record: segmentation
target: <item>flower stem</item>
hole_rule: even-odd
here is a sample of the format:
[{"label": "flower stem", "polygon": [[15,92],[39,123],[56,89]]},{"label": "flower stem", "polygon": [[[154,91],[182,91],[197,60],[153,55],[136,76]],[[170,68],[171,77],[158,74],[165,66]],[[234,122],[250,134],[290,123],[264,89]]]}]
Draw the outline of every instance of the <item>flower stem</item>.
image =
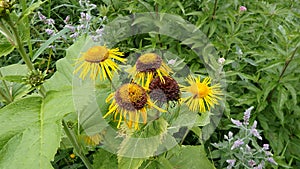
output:
[{"label": "flower stem", "polygon": [[[4,19],[11,29],[12,33],[12,34],[8,31],[9,33],[7,34],[11,37],[8,38],[8,40],[12,39],[12,45],[14,45],[18,50],[22,58],[30,71],[36,70],[35,69],[28,55],[26,54],[23,42],[22,42],[17,30],[10,17],[9,16],[5,16]],[[39,93],[44,97],[45,97],[46,93],[44,86],[41,86],[39,90]],[[4,25],[5,29],[4,30],[8,30],[7,29]],[[2,30],[4,29],[1,27]]]},{"label": "flower stem", "polygon": [[63,127],[66,134],[74,148],[76,153],[77,153],[77,154],[81,159],[87,168],[88,169],[93,169],[93,168],[90,162],[86,157],[82,151],[73,131],[69,129],[69,128],[65,121],[63,119],[62,121]]},{"label": "flower stem", "polygon": [[26,64],[27,66],[30,70],[30,71],[34,70],[34,67],[30,59],[26,53],[24,47],[23,42],[22,42],[18,33],[15,27],[15,26],[11,20],[12,19],[8,16],[4,17],[4,18],[11,29],[15,40],[15,46],[18,50],[22,58]]}]

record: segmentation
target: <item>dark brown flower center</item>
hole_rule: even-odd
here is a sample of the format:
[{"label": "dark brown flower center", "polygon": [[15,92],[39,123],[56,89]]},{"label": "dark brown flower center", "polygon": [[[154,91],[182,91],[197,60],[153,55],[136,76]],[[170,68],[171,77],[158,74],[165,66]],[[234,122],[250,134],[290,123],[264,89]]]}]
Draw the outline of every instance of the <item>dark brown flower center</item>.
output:
[{"label": "dark brown flower center", "polygon": [[154,100],[160,101],[161,102],[174,101],[178,101],[180,97],[180,89],[178,83],[173,78],[165,76],[163,76],[165,83],[161,81],[162,80],[158,77],[154,78],[151,82],[149,86],[150,92],[150,97]]}]

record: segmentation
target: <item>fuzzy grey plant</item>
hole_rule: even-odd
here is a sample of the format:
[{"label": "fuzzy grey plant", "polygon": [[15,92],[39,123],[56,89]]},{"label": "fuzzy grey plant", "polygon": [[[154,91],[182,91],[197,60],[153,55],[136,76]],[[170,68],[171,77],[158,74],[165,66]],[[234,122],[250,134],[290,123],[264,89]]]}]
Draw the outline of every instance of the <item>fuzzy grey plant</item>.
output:
[{"label": "fuzzy grey plant", "polygon": [[230,119],[233,124],[232,128],[233,127],[239,129],[239,132],[233,137],[233,132],[229,131],[228,135],[224,135],[224,141],[219,143],[211,144],[219,150],[215,151],[218,152],[221,158],[221,165],[227,166],[227,169],[235,168],[256,169],[260,169],[264,168],[267,163],[274,165],[277,165],[277,162],[274,160],[273,155],[270,150],[269,144],[263,144],[262,148],[257,142],[257,139],[261,140],[264,139],[260,136],[260,132],[257,129],[257,121],[254,121],[252,125],[250,125],[250,121],[251,111],[255,108],[252,106],[244,112],[243,122],[239,121],[240,120]]},{"label": "fuzzy grey plant", "polygon": [[[100,18],[102,17],[93,16],[91,11],[97,8],[96,4],[91,4],[89,0],[81,0],[79,1],[80,9],[80,15],[79,19],[77,23],[72,23],[72,18],[68,15],[63,21],[64,25],[63,26],[64,28],[69,30],[69,32],[61,37],[65,40],[63,41],[69,40],[74,41],[79,37],[82,35],[90,35],[93,40],[97,42],[101,40],[104,28],[104,22],[106,21],[106,17]],[[39,19],[39,21],[43,22],[45,26],[45,33],[50,36],[55,36],[59,31],[60,30],[56,27],[55,22],[52,18],[48,18],[45,16],[40,12],[38,12],[37,15]]]}]

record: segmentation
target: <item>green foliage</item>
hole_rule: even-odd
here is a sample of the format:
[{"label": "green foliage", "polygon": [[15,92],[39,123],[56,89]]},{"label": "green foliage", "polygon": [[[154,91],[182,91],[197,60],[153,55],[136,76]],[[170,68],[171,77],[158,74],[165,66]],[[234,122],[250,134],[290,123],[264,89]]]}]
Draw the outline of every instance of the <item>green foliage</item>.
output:
[{"label": "green foliage", "polygon": [[116,155],[106,151],[102,149],[98,149],[96,153],[93,156],[94,161],[93,162],[93,168],[98,169],[117,169],[118,167],[118,162],[117,157]]},{"label": "green foliage", "polygon": [[168,155],[167,158],[169,157],[170,158],[169,161],[173,167],[174,168],[182,168],[184,169],[191,168],[195,169],[200,168],[214,169],[215,168],[207,158],[206,155],[206,153],[203,146],[184,146],[180,147],[176,147],[173,149],[171,151]]},{"label": "green foliage", "polygon": [[21,79],[27,74],[28,70],[25,65],[18,64],[14,64],[12,65],[11,65],[0,68],[0,74],[1,80],[0,87],[1,93],[0,98],[2,102],[8,104],[23,97],[30,92],[30,87],[20,83],[20,82],[24,81]]},{"label": "green foliage", "polygon": [[[222,141],[224,135],[230,130],[235,131],[230,124],[230,118],[242,119],[241,110],[254,105],[252,121],[257,120],[262,137],[268,141],[257,142],[260,146],[265,143],[269,143],[274,154],[274,158],[281,168],[298,168],[300,161],[300,137],[299,76],[300,3],[296,0],[284,1],[267,1],[191,0],[182,1],[144,0],[129,1],[123,0],[90,1],[98,6],[92,10],[74,0],[31,1],[21,0],[16,2],[0,16],[0,108],[0,122],[2,130],[0,132],[0,168],[51,168],[50,162],[53,158],[57,149],[61,144],[52,167],[83,168],[82,154],[93,160],[93,168],[214,168],[205,155],[212,148],[209,143]],[[124,52],[130,64],[135,62],[137,56],[145,51],[160,51],[166,61],[175,60],[175,64],[169,66],[175,71],[174,75],[180,84],[190,72],[202,75],[207,74],[227,88],[224,100],[220,107],[225,106],[223,117],[221,114],[222,110],[217,108],[213,112],[201,115],[190,112],[183,106],[168,107],[168,113],[162,114],[161,118],[152,121],[135,133],[125,130],[130,137],[119,137],[121,133],[116,133],[115,123],[114,119],[102,119],[109,106],[104,100],[113,90],[109,81],[82,81],[73,73],[75,60],[90,47],[99,44],[111,47],[118,47]],[[69,23],[79,27],[81,12],[86,12],[94,17],[84,35],[76,39],[69,38],[72,31],[63,28],[66,16],[71,15]],[[24,58],[27,56],[33,67],[47,73],[46,82],[38,88],[33,89],[23,83],[23,79],[32,68]],[[81,136],[92,136],[99,133],[101,140],[99,144],[91,146],[81,140]],[[84,36],[99,28],[105,28],[100,42],[94,43],[89,36]],[[39,9],[46,17],[55,19],[55,24],[50,26],[39,20],[37,13]],[[128,80],[126,73],[121,73],[112,80],[117,87]],[[69,128],[81,151],[76,150],[76,146],[70,144],[70,137],[60,130]],[[74,148],[77,160],[69,159],[69,147]],[[54,29],[57,34],[53,36],[47,35],[45,28]],[[140,153],[148,154],[147,158],[132,158]],[[171,150],[161,154],[155,153],[179,144]],[[158,136],[151,142],[141,140],[151,136]],[[224,153],[213,160],[226,161]],[[62,127],[61,122],[66,114],[67,127]],[[218,63],[218,57],[227,59],[223,64]],[[238,10],[241,5],[247,7],[246,11]],[[121,66],[122,71],[132,66]],[[172,146],[163,147],[168,141]],[[144,12],[151,12],[151,18]],[[67,163],[73,160],[72,166]],[[175,134],[181,135],[174,139]],[[145,150],[138,153],[140,149]],[[23,65],[24,60],[27,66]]]},{"label": "green foliage", "polygon": [[74,111],[72,104],[72,100],[68,99],[71,94],[70,90],[68,91],[52,92],[47,94],[45,100],[38,96],[32,96],[17,101],[0,110],[1,124],[7,126],[0,132],[1,139],[0,143],[1,151],[0,150],[1,157],[0,164],[1,168],[17,168],[21,167],[30,168],[52,168],[50,162],[53,158],[59,145],[62,132],[61,125],[61,118],[67,113]]}]

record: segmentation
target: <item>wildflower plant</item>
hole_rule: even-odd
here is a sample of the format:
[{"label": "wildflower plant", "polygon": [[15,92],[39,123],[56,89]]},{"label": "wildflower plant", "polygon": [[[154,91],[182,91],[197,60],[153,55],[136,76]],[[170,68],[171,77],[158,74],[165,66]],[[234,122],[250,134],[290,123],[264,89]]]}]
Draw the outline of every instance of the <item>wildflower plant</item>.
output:
[{"label": "wildflower plant", "polygon": [[278,165],[274,159],[270,149],[269,144],[264,144],[261,146],[259,145],[257,140],[264,141],[260,134],[259,130],[257,128],[257,123],[256,119],[250,126],[250,120],[251,112],[254,108],[253,106],[244,111],[243,121],[235,120],[236,119],[231,119],[233,126],[231,126],[240,130],[234,136],[233,132],[229,131],[227,135],[224,135],[224,142],[215,143],[211,144],[219,150],[212,152],[219,154],[221,158],[220,165],[223,166],[227,166],[227,169],[236,168],[240,168],[251,169],[249,168],[260,169],[267,167],[267,163],[274,165]]},{"label": "wildflower plant", "polygon": [[[0,168],[89,168],[117,168],[121,169],[136,168],[203,168],[207,169],[220,168],[298,168],[300,159],[299,136],[299,73],[299,1],[220,1],[216,0],[210,1],[107,1],[72,0],[30,1],[0,0],[0,158]],[[250,116],[250,108],[245,112],[243,120],[221,118],[224,108],[226,117],[239,117],[237,108],[252,105],[256,108],[256,116]],[[218,149],[211,153],[213,161],[208,159],[210,151],[206,141],[211,137],[216,140]],[[225,80],[225,71],[228,85],[227,93],[223,93]],[[226,129],[226,136],[220,135]],[[229,133],[229,127],[235,128]]]}]

